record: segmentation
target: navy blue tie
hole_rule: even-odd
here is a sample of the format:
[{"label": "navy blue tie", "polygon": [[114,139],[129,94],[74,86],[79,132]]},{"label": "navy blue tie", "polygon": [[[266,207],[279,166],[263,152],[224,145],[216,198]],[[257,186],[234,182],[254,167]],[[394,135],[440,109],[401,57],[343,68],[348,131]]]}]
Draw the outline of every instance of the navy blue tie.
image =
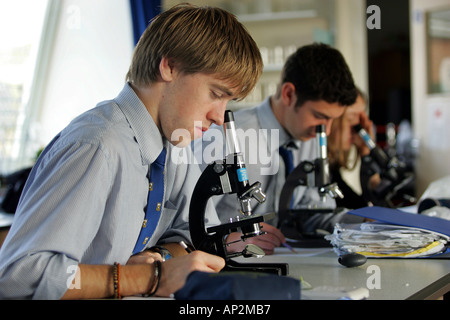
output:
[{"label": "navy blue tie", "polygon": [[160,218],[164,193],[164,170],[166,154],[165,147],[162,151],[151,167],[148,198],[146,213],[140,234],[134,249],[133,254],[141,252],[145,247],[155,230]]},{"label": "navy blue tie", "polygon": [[283,146],[279,148],[279,152],[284,161],[285,165],[285,176],[287,177],[294,168],[293,163],[293,155],[291,150],[290,150],[286,147]]},{"label": "navy blue tie", "polygon": [[[285,165],[285,179],[289,175],[294,168],[293,161],[293,155],[291,150],[284,146],[281,146],[279,149],[280,156],[283,158]],[[293,204],[294,201],[293,196],[291,199],[290,208],[292,208],[294,203]]]}]

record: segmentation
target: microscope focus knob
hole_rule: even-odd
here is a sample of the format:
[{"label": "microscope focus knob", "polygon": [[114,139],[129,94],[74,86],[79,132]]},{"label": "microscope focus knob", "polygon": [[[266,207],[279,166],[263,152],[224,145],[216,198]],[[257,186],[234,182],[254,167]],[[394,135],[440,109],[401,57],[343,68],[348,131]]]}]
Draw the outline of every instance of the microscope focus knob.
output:
[{"label": "microscope focus knob", "polygon": [[266,196],[263,192],[261,188],[256,188],[258,189],[255,189],[252,195],[252,197],[258,201],[260,203],[261,203],[265,202],[266,198]]},{"label": "microscope focus knob", "polygon": [[259,203],[261,203],[265,202],[266,198],[266,194],[262,191],[261,184],[260,182],[255,182],[254,184],[247,188],[247,190],[243,192],[240,196],[241,199],[248,198],[252,198],[256,199]]},{"label": "microscope focus knob", "polygon": [[305,161],[301,164],[303,165],[303,169],[305,173],[309,173],[313,171],[314,169],[314,164],[310,162],[306,161]]},{"label": "microscope focus knob", "polygon": [[222,174],[224,172],[225,168],[225,166],[221,163],[215,163],[213,167],[214,172],[216,172],[218,174]]}]

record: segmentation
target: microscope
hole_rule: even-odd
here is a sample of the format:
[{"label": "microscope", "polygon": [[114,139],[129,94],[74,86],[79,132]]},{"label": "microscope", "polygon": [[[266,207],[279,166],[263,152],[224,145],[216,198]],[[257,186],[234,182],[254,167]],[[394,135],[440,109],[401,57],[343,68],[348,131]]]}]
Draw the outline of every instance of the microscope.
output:
[{"label": "microscope", "polygon": [[290,205],[293,193],[295,188],[301,185],[311,188],[317,188],[322,203],[325,202],[327,196],[334,198],[343,198],[344,196],[336,183],[331,183],[328,158],[327,153],[327,138],[325,125],[318,125],[316,128],[316,140],[318,148],[318,157],[313,161],[303,161],[288,175],[281,191],[279,202],[279,219],[278,226],[285,236],[295,242],[291,245],[305,247],[316,247],[329,246],[329,243],[321,236],[306,233],[303,227],[304,223],[315,214],[320,214],[333,213],[336,209],[318,205],[295,208],[291,208]]},{"label": "microscope", "polygon": [[[379,173],[381,180],[375,189],[369,191],[368,187],[364,186],[363,187],[370,196],[370,201],[376,205],[391,207],[396,207],[393,201],[394,196],[398,195],[403,188],[412,182],[414,176],[406,174],[406,165],[395,156],[394,155],[388,156],[372,139],[365,129],[358,125],[352,127],[364,141],[370,152],[369,156],[364,157],[362,161],[368,162],[370,170],[369,174]],[[416,202],[415,198],[406,194],[401,194],[405,201],[406,200],[411,203]]]},{"label": "microscope", "polygon": [[[260,223],[272,219],[275,214],[259,215],[253,215],[251,201],[255,200],[261,203],[265,201],[266,196],[262,191],[260,181],[250,185],[248,178],[243,155],[240,150],[236,132],[233,112],[226,110],[225,115],[224,128],[226,140],[227,152],[225,159],[216,161],[208,165],[202,173],[194,189],[189,210],[189,226],[192,243],[195,248],[224,258],[226,263],[224,270],[229,271],[252,271],[272,273],[282,275],[288,275],[288,265],[283,263],[276,264],[272,263],[240,263],[232,259],[239,256],[260,258],[264,256],[264,251],[255,245],[248,244],[242,252],[228,253],[226,239],[229,234],[240,230],[242,234],[240,241],[244,241],[248,238],[264,234]],[[241,216],[227,223],[207,228],[205,226],[205,214],[208,201],[211,197],[224,194],[236,194],[241,207]]]}]

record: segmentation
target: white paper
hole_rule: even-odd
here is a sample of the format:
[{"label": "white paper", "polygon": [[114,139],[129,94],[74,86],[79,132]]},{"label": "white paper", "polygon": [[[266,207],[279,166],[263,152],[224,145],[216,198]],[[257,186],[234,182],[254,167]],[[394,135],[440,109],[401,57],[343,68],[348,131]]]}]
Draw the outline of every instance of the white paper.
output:
[{"label": "white paper", "polygon": [[342,254],[354,252],[362,253],[369,257],[391,257],[408,258],[432,255],[440,252],[445,249],[445,244],[449,241],[449,237],[438,233],[422,229],[395,225],[376,223],[364,223],[360,224],[337,224],[332,235],[324,237],[330,241],[338,254]]}]

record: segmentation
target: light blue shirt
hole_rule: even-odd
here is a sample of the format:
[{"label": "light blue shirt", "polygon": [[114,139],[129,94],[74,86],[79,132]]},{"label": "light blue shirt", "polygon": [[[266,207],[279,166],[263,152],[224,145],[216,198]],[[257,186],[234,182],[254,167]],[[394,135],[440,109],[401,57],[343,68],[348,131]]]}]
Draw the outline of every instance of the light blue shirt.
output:
[{"label": "light blue shirt", "polygon": [[[0,299],[14,298],[59,299],[67,291],[78,264],[112,264],[116,262],[125,264],[131,255],[143,222],[147,201],[149,168],[163,148],[167,147],[164,205],[159,223],[147,246],[182,239],[190,243],[188,221],[190,196],[201,171],[196,166],[189,166],[178,159],[190,148],[179,149],[173,146],[162,137],[156,125],[143,104],[127,83],[119,96],[113,100],[104,102],[76,118],[46,147],[33,169],[24,190],[10,231],[0,252]],[[219,224],[215,211],[209,208],[206,223]]]}]

